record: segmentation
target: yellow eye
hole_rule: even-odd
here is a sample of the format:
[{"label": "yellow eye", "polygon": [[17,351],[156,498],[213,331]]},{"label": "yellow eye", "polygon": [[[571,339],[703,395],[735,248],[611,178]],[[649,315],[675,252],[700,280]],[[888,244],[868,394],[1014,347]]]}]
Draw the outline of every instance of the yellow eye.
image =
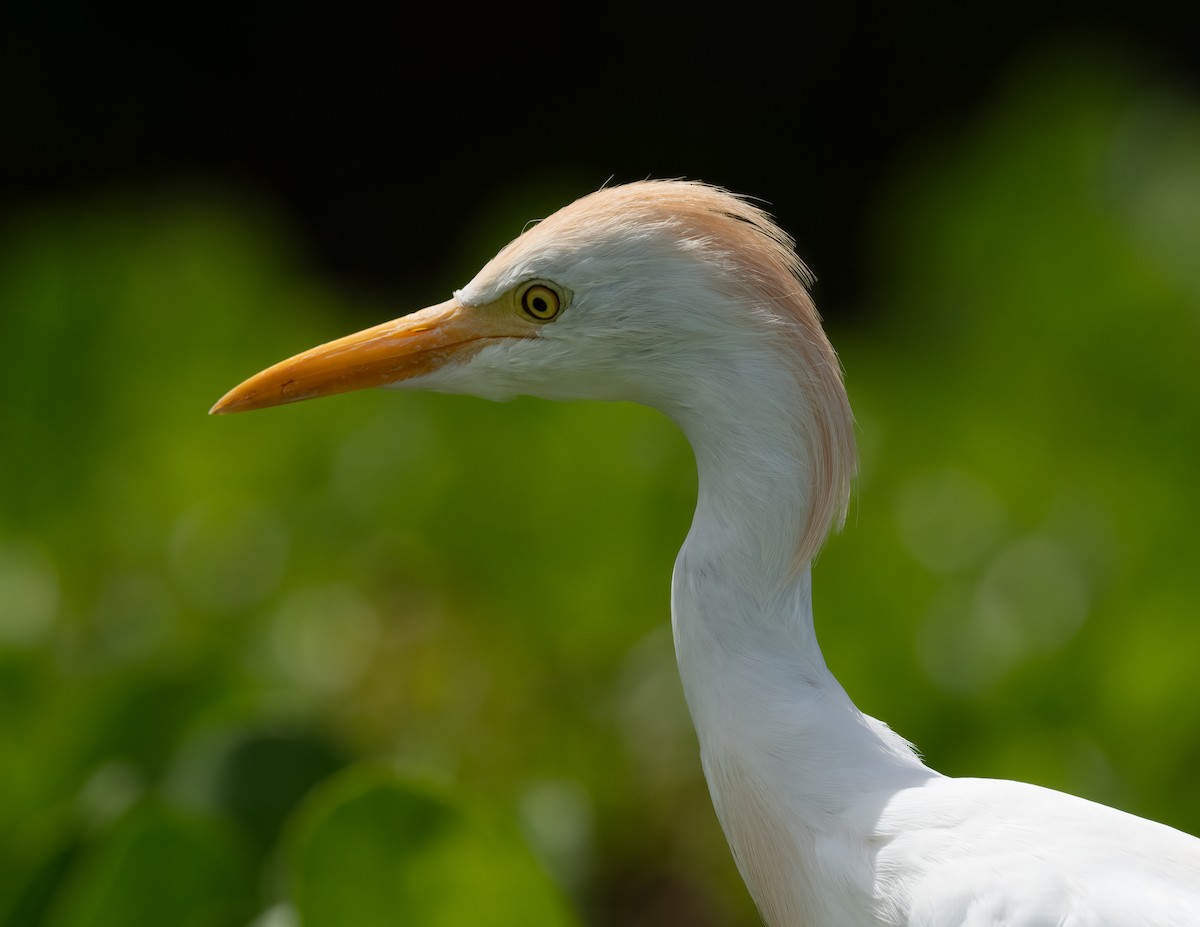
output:
[{"label": "yellow eye", "polygon": [[542,284],[534,284],[526,289],[521,296],[521,306],[526,313],[533,318],[540,321],[549,321],[556,317],[561,308],[561,300],[559,294],[549,287]]}]

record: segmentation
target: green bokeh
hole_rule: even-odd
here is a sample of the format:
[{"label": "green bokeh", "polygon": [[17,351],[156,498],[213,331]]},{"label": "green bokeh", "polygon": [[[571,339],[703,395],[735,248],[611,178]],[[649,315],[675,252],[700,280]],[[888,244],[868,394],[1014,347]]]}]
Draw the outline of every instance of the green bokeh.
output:
[{"label": "green bokeh", "polygon": [[[545,875],[520,863],[532,899],[566,894],[589,924],[754,924],[754,917],[710,809],[670,650],[668,574],[690,518],[695,476],[686,443],[660,415],[640,407],[369,393],[217,420],[203,413],[224,390],[270,362],[395,312],[348,299],[305,271],[298,246],[266,212],[210,190],[65,204],[9,220],[0,233],[0,322],[6,441],[0,471],[0,834],[0,926],[158,923],[283,925],[326,922],[305,890],[307,859],[360,859],[345,879],[397,877],[397,885],[462,885],[485,870],[488,850],[424,852],[415,832],[386,824],[421,801],[368,771],[390,763],[440,785],[433,817],[460,823],[471,807],[508,824],[494,874],[532,848]],[[863,466],[848,529],[829,544],[815,568],[817,626],[831,666],[861,707],[908,735],[943,772],[1032,779],[1200,832],[1200,694],[1195,525],[1200,489],[1200,106],[1114,62],[1057,55],[1025,62],[972,124],[953,127],[912,155],[877,201],[873,298],[852,327],[826,306],[859,423]],[[464,215],[473,245],[455,280],[422,281],[387,302],[416,308],[469,279],[479,242],[496,247],[529,216],[517,205],[489,226]],[[337,823],[337,794],[369,832]],[[523,923],[562,923],[551,902]]]},{"label": "green bokeh", "polygon": [[573,922],[561,897],[545,878],[518,833],[499,828],[430,790],[419,788],[386,771],[362,769],[332,780],[314,792],[298,816],[293,837],[293,893],[301,922],[312,927],[416,925],[446,927],[469,923],[486,927],[523,927],[528,924],[567,927]]}]

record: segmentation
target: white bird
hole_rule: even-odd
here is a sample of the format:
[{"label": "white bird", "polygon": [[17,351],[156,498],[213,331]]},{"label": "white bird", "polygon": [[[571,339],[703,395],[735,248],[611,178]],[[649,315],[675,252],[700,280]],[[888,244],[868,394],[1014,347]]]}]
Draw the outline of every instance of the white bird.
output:
[{"label": "white bird", "polygon": [[837,359],[806,289],[810,279],[788,236],[759,208],[718,188],[685,181],[649,181],[599,190],[558,211],[511,242],[448,301],[304,353],[264,371],[228,393],[212,411],[235,412],[373,386],[422,389],[506,399],[522,393],[552,399],[628,400],[659,408],[685,432],[697,459],[699,483],[696,513],[673,573],[672,616],[678,663],[713,803],[741,873],[766,924],[775,927],[1134,925],[1200,925],[1200,840],[1174,829],[1072,796],[1020,782],[944,776],[924,765],[906,740],[858,710],[826,666],[812,628],[810,565],[832,524],[841,526],[856,465],[852,418]]}]

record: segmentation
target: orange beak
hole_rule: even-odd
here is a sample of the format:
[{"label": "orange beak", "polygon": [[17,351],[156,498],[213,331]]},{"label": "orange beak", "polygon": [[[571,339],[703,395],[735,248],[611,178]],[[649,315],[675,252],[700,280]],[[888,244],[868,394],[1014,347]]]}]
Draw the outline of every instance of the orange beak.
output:
[{"label": "orange beak", "polygon": [[212,415],[247,411],[398,382],[434,371],[452,358],[463,359],[497,338],[535,337],[535,325],[489,306],[465,307],[452,300],[308,350],[256,374],[226,394],[209,410]]}]

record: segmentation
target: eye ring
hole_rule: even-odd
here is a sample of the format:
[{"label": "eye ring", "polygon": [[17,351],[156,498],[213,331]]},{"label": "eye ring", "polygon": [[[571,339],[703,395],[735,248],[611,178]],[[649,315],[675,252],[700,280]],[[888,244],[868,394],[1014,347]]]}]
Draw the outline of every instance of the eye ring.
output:
[{"label": "eye ring", "polygon": [[520,299],[521,306],[524,312],[536,321],[546,322],[554,319],[562,309],[562,298],[553,288],[541,283],[534,283],[526,288],[522,293]]}]

